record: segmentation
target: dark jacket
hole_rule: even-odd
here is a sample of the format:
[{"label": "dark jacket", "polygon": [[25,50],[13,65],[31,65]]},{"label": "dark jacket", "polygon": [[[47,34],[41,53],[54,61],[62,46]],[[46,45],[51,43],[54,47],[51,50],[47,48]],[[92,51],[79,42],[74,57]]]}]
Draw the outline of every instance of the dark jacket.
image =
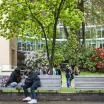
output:
[{"label": "dark jacket", "polygon": [[37,88],[41,86],[40,79],[38,76],[39,75],[35,72],[31,72],[28,76],[28,79],[27,77],[25,81],[25,85],[26,85],[30,87],[33,86],[31,87]]},{"label": "dark jacket", "polygon": [[5,85],[6,86],[8,86],[10,83],[15,82],[19,83],[21,81],[21,77],[20,70],[19,68],[16,68],[11,74],[8,80]]},{"label": "dark jacket", "polygon": [[56,71],[56,75],[61,75],[61,70],[57,68]]},{"label": "dark jacket", "polygon": [[71,70],[68,68],[66,68],[65,72],[66,74],[66,78],[71,78]]}]

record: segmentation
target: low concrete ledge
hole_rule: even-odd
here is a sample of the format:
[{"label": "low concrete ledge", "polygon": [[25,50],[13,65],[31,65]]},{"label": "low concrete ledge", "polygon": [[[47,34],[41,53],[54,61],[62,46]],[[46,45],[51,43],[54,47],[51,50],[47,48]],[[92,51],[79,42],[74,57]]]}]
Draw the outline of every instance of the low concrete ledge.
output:
[{"label": "low concrete ledge", "polygon": [[[47,92],[49,93],[39,93],[38,98],[38,100],[43,101],[65,101],[69,100],[74,101],[101,101],[99,102],[104,101],[104,93],[53,93]],[[0,101],[22,101],[23,98],[23,96],[24,98],[23,93],[7,93],[1,92],[0,95]]]}]

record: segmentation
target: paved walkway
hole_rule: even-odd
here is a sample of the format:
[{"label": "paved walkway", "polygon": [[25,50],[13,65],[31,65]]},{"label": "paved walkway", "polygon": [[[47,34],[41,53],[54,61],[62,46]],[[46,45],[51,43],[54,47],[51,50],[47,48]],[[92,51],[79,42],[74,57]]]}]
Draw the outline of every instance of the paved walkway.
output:
[{"label": "paved walkway", "polygon": [[[86,102],[82,101],[84,102],[80,101],[76,102],[72,101],[43,101],[41,102],[36,103],[39,104],[104,104],[104,102],[92,102],[88,101]],[[25,102],[19,102],[21,101],[17,102],[9,102],[3,101],[1,102],[0,103],[1,104],[28,104]]]}]

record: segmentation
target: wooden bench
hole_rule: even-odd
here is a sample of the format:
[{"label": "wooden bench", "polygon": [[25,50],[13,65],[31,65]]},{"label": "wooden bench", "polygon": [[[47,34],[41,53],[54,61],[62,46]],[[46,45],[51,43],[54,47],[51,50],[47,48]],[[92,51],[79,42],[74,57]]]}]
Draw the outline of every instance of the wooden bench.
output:
[{"label": "wooden bench", "polygon": [[74,77],[75,81],[75,89],[84,90],[104,90],[104,76],[76,76]]},{"label": "wooden bench", "polygon": [[41,83],[41,87],[38,88],[38,90],[60,90],[61,88],[62,83],[61,82],[61,76],[59,75],[39,75],[39,76]]},{"label": "wooden bench", "polygon": [[[41,83],[41,87],[40,87],[36,90],[60,90],[61,88],[61,76],[59,75],[39,75],[39,76]],[[12,90],[10,91],[15,90],[17,89],[9,87],[5,87],[3,86],[4,82],[6,82],[9,76],[0,76],[0,90]]]}]

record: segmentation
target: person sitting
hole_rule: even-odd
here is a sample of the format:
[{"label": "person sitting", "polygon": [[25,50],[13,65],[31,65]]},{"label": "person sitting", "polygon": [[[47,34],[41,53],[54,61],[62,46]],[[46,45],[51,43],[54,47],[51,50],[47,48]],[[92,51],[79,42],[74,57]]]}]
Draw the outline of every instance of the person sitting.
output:
[{"label": "person sitting", "polygon": [[[27,78],[25,80],[23,88],[25,97],[23,100],[24,101],[28,101],[28,104],[37,103],[37,93],[34,91],[38,89],[37,88],[41,86],[40,79],[38,76],[38,74],[31,69],[29,69],[29,73]],[[28,88],[30,88],[31,92],[31,96],[30,98],[30,93],[28,92]]]},{"label": "person sitting", "polygon": [[11,74],[5,85],[5,87],[9,86],[12,87],[16,87],[21,81],[21,76],[20,69],[18,68],[16,68]]}]

